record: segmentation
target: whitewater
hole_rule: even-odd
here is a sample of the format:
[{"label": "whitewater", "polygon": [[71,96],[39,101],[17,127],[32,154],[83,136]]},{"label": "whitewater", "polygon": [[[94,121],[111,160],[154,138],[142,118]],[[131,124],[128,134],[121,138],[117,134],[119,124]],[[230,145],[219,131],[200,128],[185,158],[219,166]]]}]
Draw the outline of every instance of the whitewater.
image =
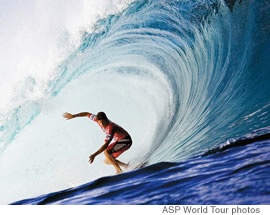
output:
[{"label": "whitewater", "polygon": [[[270,2],[266,0],[259,1],[251,0],[194,0],[155,0],[67,1],[29,1],[13,0],[7,2],[1,1],[0,23],[1,29],[0,46],[1,98],[0,113],[0,204],[8,204],[21,200],[17,204],[269,204],[270,132],[270,64]],[[121,125],[132,135],[133,146],[119,158],[122,162],[130,162],[131,166],[142,165],[141,169],[115,175],[114,168],[103,163],[104,156],[100,154],[90,166],[87,158],[100,147],[104,140],[104,135],[100,128],[89,120],[84,118],[67,121],[61,116],[65,112],[77,113],[85,111],[93,113],[104,111],[111,120]]]}]

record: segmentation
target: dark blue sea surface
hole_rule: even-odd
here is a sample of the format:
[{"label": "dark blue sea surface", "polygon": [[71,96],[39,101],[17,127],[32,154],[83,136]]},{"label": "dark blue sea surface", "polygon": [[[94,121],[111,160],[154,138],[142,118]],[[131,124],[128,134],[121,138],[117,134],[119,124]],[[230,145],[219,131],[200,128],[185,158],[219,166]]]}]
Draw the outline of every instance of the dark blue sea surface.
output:
[{"label": "dark blue sea surface", "polygon": [[20,201],[13,204],[100,204],[105,205],[110,204],[150,204],[154,205],[169,204],[178,205],[186,204],[190,205],[195,204],[208,204],[212,205],[225,204],[240,204],[244,205],[265,204],[270,204],[270,141],[270,133],[262,136],[237,140],[226,144],[213,151],[209,152],[209,155],[205,155],[190,159],[183,162],[174,163],[170,162],[162,162],[155,164],[133,171],[114,176],[100,178],[94,181],[78,187],[40,196],[40,197]]},{"label": "dark blue sea surface", "polygon": [[[73,80],[80,81],[80,77],[111,77],[119,77],[125,83],[129,81],[130,86],[141,84],[146,79],[152,84],[143,84],[144,92],[137,96],[138,102],[143,104],[148,99],[154,107],[148,114],[155,113],[158,119],[153,122],[156,129],[148,151],[143,154],[139,164],[142,168],[118,175],[103,177],[80,186],[30,199],[15,202],[14,204],[252,204],[270,204],[270,40],[270,0],[264,0],[197,0],[140,0],[134,2],[119,14],[112,15],[98,21],[93,32],[83,32],[80,47],[65,60],[59,67],[57,79],[51,80],[48,95],[57,99],[62,90],[69,88]],[[14,120],[23,117],[22,123],[30,124],[41,111],[36,103],[29,103],[16,109],[12,115],[15,124],[6,123],[1,128],[6,145],[10,144],[14,138],[26,125]],[[126,87],[123,91],[128,91]],[[23,114],[27,110],[27,115]]]}]

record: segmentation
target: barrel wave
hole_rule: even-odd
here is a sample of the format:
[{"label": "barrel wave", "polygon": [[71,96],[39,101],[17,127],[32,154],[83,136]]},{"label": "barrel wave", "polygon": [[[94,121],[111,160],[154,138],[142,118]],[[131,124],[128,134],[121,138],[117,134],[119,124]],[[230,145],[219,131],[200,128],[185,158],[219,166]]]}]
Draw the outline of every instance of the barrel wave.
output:
[{"label": "barrel wave", "polygon": [[[30,99],[26,95],[41,87],[33,77],[25,77],[22,87],[23,96],[19,105],[13,105],[9,112],[2,114],[0,128],[1,136],[0,175],[3,179],[0,185],[5,191],[0,200],[4,203],[8,203],[27,198],[13,204],[270,204],[269,179],[270,113],[270,2],[250,0],[241,1],[205,0],[196,1],[184,0],[165,1],[161,0],[149,1],[132,1],[122,10],[98,20],[91,31],[80,31],[80,43],[56,67],[52,76],[42,83],[43,95],[37,99]],[[90,166],[87,162],[89,154],[100,146],[103,140],[103,133],[89,121],[81,119],[67,122],[60,117],[64,111],[74,112],[87,111],[92,112],[105,111],[108,117],[128,130],[133,138],[134,143],[131,149],[124,153],[120,158],[142,168],[114,176],[111,168],[103,164],[102,155]],[[33,191],[29,192],[29,187],[33,187]]]}]

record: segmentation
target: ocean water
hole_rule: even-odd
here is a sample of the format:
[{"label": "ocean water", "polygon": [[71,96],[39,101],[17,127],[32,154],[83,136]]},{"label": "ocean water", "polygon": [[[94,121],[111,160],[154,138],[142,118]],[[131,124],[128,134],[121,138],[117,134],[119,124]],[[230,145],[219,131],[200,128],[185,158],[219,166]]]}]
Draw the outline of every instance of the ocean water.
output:
[{"label": "ocean water", "polygon": [[[0,54],[7,59],[2,63],[3,79],[1,84],[0,145],[0,204],[7,204],[270,204],[270,198],[270,52],[270,0],[199,0],[107,1],[91,4],[85,1],[64,3],[60,1],[41,3],[31,1],[27,5],[11,3],[5,5],[6,10],[15,11],[26,20],[23,25],[11,15],[2,15],[0,24],[9,29],[14,29],[13,33],[6,31],[1,41],[8,49]],[[98,149],[103,141],[104,135],[98,126],[87,119],[64,120],[61,114],[67,111],[73,113],[85,111],[92,112],[105,111],[110,119],[124,127],[132,136],[134,145],[118,159],[130,163],[131,168],[120,175],[115,175],[113,167],[103,164],[104,155],[99,155],[91,166],[87,157]],[[50,13],[42,13],[45,7]],[[137,165],[142,168],[133,170]]]}]

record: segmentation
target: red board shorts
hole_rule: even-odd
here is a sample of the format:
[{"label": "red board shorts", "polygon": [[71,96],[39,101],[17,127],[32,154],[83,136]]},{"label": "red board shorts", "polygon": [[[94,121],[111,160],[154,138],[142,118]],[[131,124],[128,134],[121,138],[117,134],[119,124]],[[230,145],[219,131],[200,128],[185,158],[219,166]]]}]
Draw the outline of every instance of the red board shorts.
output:
[{"label": "red board shorts", "polygon": [[110,154],[115,158],[116,158],[122,154],[122,153],[130,148],[132,144],[132,142],[131,138],[125,138],[123,139],[122,139],[116,142],[109,145],[107,149],[109,153]]}]

